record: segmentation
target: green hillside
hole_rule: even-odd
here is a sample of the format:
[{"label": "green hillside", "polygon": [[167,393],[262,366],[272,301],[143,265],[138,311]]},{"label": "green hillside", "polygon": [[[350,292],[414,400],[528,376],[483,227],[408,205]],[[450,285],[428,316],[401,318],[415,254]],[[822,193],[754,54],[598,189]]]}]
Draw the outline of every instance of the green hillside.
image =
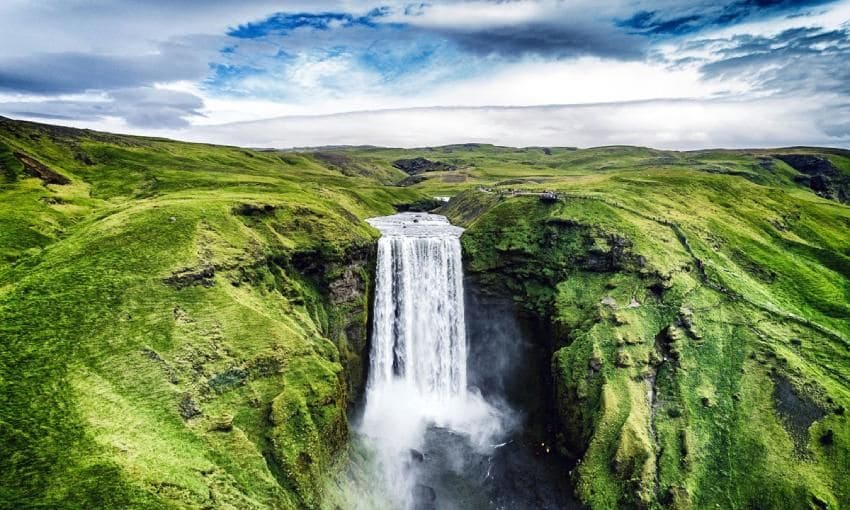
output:
[{"label": "green hillside", "polygon": [[[301,152],[247,150],[61,128],[0,118],[0,446],[0,508],[317,508],[322,504],[327,476],[344,466],[348,448],[347,411],[362,392],[376,233],[363,219],[405,208],[434,208],[468,229],[462,238],[467,268],[491,290],[511,294],[524,314],[546,327],[541,343],[552,349],[560,453],[578,462],[572,481],[580,498],[593,508],[844,508],[850,502],[850,151],[810,148],[740,151],[672,152],[633,147],[512,149],[477,144],[422,149],[326,148]],[[434,196],[454,197],[443,206]]]}]

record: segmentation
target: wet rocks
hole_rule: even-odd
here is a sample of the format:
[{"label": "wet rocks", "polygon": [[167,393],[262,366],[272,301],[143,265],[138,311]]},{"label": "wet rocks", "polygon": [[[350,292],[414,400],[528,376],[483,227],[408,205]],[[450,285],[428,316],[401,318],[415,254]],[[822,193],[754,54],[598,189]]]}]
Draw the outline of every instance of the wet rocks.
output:
[{"label": "wet rocks", "polygon": [[437,498],[435,488],[422,484],[418,484],[413,488],[414,506],[415,510],[436,510],[437,507],[436,502]]}]

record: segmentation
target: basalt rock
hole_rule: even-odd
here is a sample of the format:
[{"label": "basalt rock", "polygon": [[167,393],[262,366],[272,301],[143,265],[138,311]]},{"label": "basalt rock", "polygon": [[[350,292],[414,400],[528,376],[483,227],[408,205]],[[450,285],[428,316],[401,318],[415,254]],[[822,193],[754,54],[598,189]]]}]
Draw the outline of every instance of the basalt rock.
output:
[{"label": "basalt rock", "polygon": [[400,159],[393,162],[393,166],[411,175],[413,175],[427,172],[444,171],[452,171],[457,169],[456,166],[443,162],[429,160],[421,157],[409,159]]},{"label": "basalt rock", "polygon": [[436,510],[438,507],[436,501],[437,501],[437,497],[435,489],[429,486],[417,484],[414,489],[414,498],[415,502],[414,507],[417,510]]},{"label": "basalt rock", "polygon": [[803,154],[789,154],[775,156],[802,174],[795,178],[796,182],[809,187],[813,191],[820,196],[843,203],[850,203],[850,177],[839,170],[828,159],[819,156]]}]

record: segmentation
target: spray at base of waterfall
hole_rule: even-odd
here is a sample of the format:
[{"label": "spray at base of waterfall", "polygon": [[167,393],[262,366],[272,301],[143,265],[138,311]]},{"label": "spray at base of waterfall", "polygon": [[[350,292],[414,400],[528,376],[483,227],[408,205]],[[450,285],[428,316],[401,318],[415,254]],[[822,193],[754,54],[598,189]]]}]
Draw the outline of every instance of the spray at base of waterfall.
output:
[{"label": "spray at base of waterfall", "polygon": [[512,422],[504,412],[485,401],[477,391],[470,390],[448,398],[438,398],[422,394],[415,386],[404,380],[394,380],[381,388],[380,392],[371,392],[367,394],[368,403],[364,412],[358,431],[375,450],[382,480],[388,492],[399,505],[406,508],[411,507],[417,483],[417,455],[421,455],[428,430],[434,428],[444,429],[464,438],[474,451],[482,455],[487,455],[503,437]]}]

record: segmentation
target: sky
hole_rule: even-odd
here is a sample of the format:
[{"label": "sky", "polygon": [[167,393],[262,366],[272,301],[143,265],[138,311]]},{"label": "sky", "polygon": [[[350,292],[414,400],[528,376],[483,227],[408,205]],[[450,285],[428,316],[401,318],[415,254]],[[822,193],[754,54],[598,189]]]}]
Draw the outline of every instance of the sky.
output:
[{"label": "sky", "polygon": [[850,0],[468,0],[464,1],[246,0],[3,0],[0,4],[0,116],[102,130],[244,146],[288,148],[327,145],[373,145],[411,147],[472,142],[517,146],[594,146],[622,144],[681,149],[810,145],[850,147]]}]

